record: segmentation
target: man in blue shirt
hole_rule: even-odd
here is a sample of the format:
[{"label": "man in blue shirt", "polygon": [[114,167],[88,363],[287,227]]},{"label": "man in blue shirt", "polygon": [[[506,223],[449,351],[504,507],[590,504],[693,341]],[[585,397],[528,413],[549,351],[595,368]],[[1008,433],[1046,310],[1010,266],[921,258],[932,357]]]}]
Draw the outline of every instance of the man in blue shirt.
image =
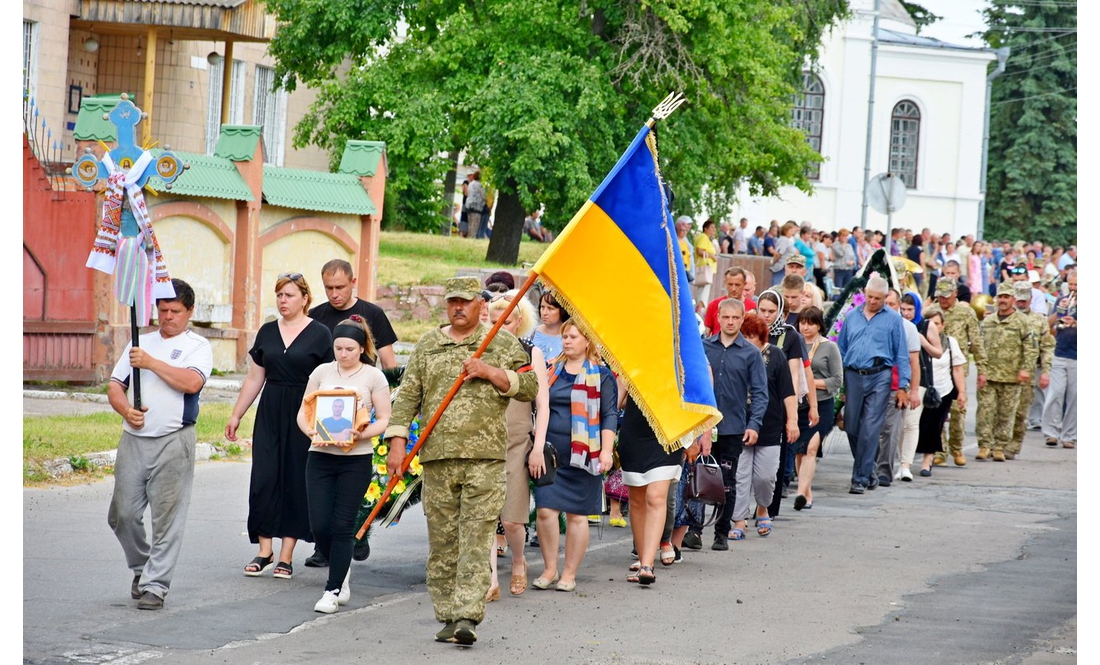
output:
[{"label": "man in blue shirt", "polygon": [[[711,368],[718,408],[723,416],[718,425],[718,437],[715,443],[715,455],[721,464],[726,492],[726,502],[715,525],[713,550],[727,550],[736,493],[735,480],[738,460],[745,444],[752,445],[756,443],[768,402],[766,369],[760,351],[739,333],[744,316],[744,304],[736,298],[727,298],[718,304],[719,334],[704,340],[704,350]],[[700,549],[702,527],[692,525],[684,540],[684,548]],[[705,455],[711,452],[704,436],[701,453]]]},{"label": "man in blue shirt", "polygon": [[898,367],[899,386],[894,399],[899,409],[909,405],[911,372],[904,328],[901,315],[883,306],[890,286],[882,277],[871,277],[864,290],[865,303],[847,314],[837,340],[845,368],[845,382],[846,402],[844,418],[848,437],[854,460],[850,494],[863,494],[866,489],[874,489],[878,483],[874,470],[878,443],[891,395],[892,367]]}]

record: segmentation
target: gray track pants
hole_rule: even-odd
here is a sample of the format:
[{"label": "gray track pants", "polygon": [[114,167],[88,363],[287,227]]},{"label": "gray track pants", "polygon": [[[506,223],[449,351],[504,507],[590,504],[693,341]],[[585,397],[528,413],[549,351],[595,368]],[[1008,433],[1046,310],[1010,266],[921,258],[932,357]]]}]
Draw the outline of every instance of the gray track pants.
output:
[{"label": "gray track pants", "polygon": [[[128,566],[135,574],[141,574],[140,587],[162,598],[167,594],[181,546],[192,489],[196,437],[194,426],[188,426],[176,432],[160,437],[138,437],[124,431],[119,443],[114,474],[115,486],[108,514],[108,522],[122,546]],[[144,523],[144,514],[147,506],[151,512],[152,536],[151,544]]]}]

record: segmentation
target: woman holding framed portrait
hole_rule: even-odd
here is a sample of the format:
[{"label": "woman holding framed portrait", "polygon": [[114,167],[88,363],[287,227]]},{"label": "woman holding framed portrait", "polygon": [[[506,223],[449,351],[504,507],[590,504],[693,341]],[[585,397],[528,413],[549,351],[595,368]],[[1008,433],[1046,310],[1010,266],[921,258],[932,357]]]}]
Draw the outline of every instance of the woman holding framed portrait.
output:
[{"label": "woman holding framed portrait", "polygon": [[[361,317],[353,315],[333,328],[333,352],[336,360],[319,366],[311,373],[306,388],[306,395],[297,417],[298,426],[312,441],[306,464],[306,490],[311,531],[319,550],[329,561],[329,574],[322,597],[315,605],[315,611],[332,614],[350,599],[350,567],[354,545],[354,530],[357,513],[372,476],[373,438],[383,433],[388,424],[391,406],[388,382],[381,370],[376,367],[376,352],[369,328]],[[371,410],[376,418],[371,423]]]}]

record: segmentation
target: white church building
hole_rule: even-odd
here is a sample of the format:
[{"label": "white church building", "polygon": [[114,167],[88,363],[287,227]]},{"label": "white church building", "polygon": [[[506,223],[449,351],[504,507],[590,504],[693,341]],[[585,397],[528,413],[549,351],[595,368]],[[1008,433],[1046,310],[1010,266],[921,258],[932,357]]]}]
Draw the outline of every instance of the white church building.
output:
[{"label": "white church building", "polygon": [[[951,233],[955,237],[976,232],[978,224],[987,69],[996,56],[991,50],[954,45],[916,34],[914,23],[897,0],[882,0],[878,35],[876,76],[869,176],[890,171],[906,183],[905,205],[893,215],[892,226]],[[809,173],[814,192],[808,194],[793,187],[784,187],[776,197],[752,197],[743,187],[731,219],[749,218],[749,228],[768,225],[771,220],[807,222],[819,230],[860,225],[863,201],[874,0],[851,0],[852,18],[834,28],[822,45],[818,62],[804,73],[804,90],[793,111],[792,121],[806,131],[809,141],[826,160]],[[886,231],[887,217],[868,207],[866,228]]]}]

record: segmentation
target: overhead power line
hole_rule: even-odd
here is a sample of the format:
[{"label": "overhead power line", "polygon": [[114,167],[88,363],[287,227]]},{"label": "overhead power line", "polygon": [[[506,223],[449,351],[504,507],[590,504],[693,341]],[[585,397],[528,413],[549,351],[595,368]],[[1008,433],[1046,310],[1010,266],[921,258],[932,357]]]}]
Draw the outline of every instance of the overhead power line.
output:
[{"label": "overhead power line", "polygon": [[1076,87],[1035,95],[998,101],[991,104],[992,105],[998,105],[1008,103],[1023,101],[1056,95],[1059,95],[1066,92],[1072,92],[1077,90],[1077,87]]}]

